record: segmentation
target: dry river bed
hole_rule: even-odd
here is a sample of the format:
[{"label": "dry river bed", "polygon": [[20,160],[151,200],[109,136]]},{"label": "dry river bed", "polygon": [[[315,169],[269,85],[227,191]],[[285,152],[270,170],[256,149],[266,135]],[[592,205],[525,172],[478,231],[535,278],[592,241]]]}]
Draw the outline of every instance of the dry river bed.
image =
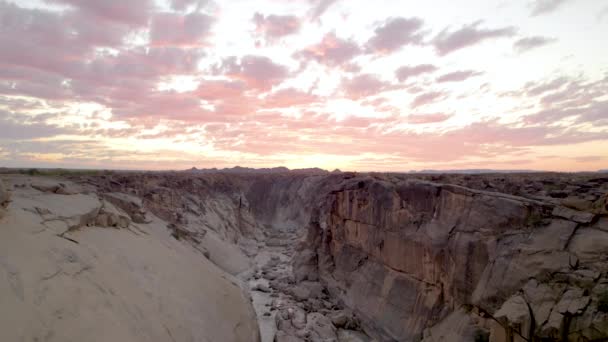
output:
[{"label": "dry river bed", "polygon": [[331,299],[320,282],[305,281],[296,285],[292,275],[291,262],[297,242],[297,238],[295,234],[288,232],[278,232],[268,238],[265,247],[254,257],[255,265],[253,271],[246,277],[251,293],[252,302],[257,316],[261,334],[262,342],[298,342],[302,341],[321,342],[337,341],[342,342],[360,342],[373,341],[368,336],[361,332],[357,318],[348,310],[343,309],[338,303]]}]

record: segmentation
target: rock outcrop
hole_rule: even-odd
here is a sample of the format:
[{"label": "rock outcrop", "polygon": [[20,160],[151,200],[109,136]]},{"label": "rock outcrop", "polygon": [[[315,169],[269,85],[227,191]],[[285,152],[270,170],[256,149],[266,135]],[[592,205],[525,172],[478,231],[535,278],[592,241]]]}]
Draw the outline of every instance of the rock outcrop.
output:
[{"label": "rock outcrop", "polygon": [[[102,197],[103,189],[88,187],[85,192],[79,185],[63,180],[65,188],[82,190],[68,195],[58,193],[55,179],[2,175],[12,189],[10,215],[5,216],[0,223],[0,335],[0,341],[176,341],[227,341],[258,342],[260,338],[256,318],[247,291],[243,289],[240,280],[224,272],[207,259],[202,251],[172,236],[167,222],[149,214],[145,223],[132,223],[129,214]],[[8,198],[2,184],[0,194],[3,204]]]},{"label": "rock outcrop", "polygon": [[[118,326],[112,338],[120,340],[178,340],[256,341],[258,321],[261,341],[494,341],[599,341],[608,339],[608,179],[593,174],[437,175],[322,173],[311,171],[244,172],[236,171],[113,173],[59,179],[8,177],[12,191],[11,214],[3,218],[0,242],[0,303],[19,308],[14,324],[22,332],[0,332],[0,339],[85,339],[80,328],[68,333],[62,324],[100,330]],[[0,209],[6,206],[9,192],[0,187]],[[41,257],[64,253],[70,254],[66,262]],[[35,319],[35,305],[43,305],[42,320]],[[28,265],[25,254],[28,249],[36,262]],[[36,322],[29,333],[24,327],[27,320]],[[73,302],[61,296],[74,292]],[[116,273],[127,280],[114,280]],[[25,245],[23,254],[15,249]]]},{"label": "rock outcrop", "polygon": [[[608,232],[598,228],[598,213],[581,211],[550,202],[498,193],[475,190],[459,186],[414,180],[388,180],[382,177],[362,177],[348,180],[332,193],[312,218],[307,241],[294,261],[295,279],[319,276],[329,289],[360,317],[367,331],[384,341],[435,341],[442,330],[462,331],[460,340],[451,334],[450,341],[464,341],[473,334],[488,336],[490,341],[528,341],[532,339],[590,341],[608,338],[608,321],[601,304],[608,281],[606,274],[608,267]],[[454,312],[461,312],[466,307],[466,317],[455,319]],[[442,326],[450,318],[459,329]]]},{"label": "rock outcrop", "polygon": [[9,203],[11,194],[8,190],[4,184],[2,180],[0,180],[0,218],[1,220],[5,213]]}]

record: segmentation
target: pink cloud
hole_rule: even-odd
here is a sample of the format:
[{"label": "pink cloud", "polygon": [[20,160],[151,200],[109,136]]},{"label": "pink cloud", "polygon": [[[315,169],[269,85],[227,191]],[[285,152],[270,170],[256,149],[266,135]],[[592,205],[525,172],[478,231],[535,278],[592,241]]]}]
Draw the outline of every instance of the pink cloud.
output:
[{"label": "pink cloud", "polygon": [[263,56],[248,55],[243,57],[239,60],[235,57],[229,57],[224,59],[219,67],[216,68],[216,73],[223,74],[234,79],[242,80],[247,83],[249,87],[259,90],[269,90],[273,86],[279,84],[289,76],[289,71],[285,66],[274,63],[270,58]]},{"label": "pink cloud", "polygon": [[357,99],[368,96],[374,95],[380,92],[389,88],[392,85],[379,79],[376,75],[368,74],[362,74],[350,79],[344,79],[342,82],[342,87],[348,97],[352,99]]},{"label": "pink cloud", "polygon": [[414,108],[435,102],[437,100],[438,100],[446,95],[442,92],[432,91],[430,92],[423,93],[415,97],[411,104],[411,107]]},{"label": "pink cloud", "polygon": [[342,66],[348,62],[357,55],[361,54],[362,50],[354,41],[342,39],[336,36],[335,33],[328,33],[323,38],[320,43],[306,48],[295,55],[308,60],[313,60],[329,66]]},{"label": "pink cloud", "polygon": [[448,114],[438,113],[433,113],[429,114],[410,114],[407,118],[407,122],[411,124],[422,124],[437,123],[445,121],[449,119],[452,115]]},{"label": "pink cloud", "polygon": [[196,5],[199,6],[206,4],[209,0],[171,0],[171,6],[174,10],[181,11],[185,10],[190,6]]},{"label": "pink cloud", "polygon": [[200,98],[211,101],[217,100],[228,99],[234,99],[242,96],[247,89],[245,84],[241,81],[223,81],[205,81],[201,82],[201,83],[196,91],[196,93]]},{"label": "pink cloud", "polygon": [[414,77],[425,73],[429,73],[433,72],[438,69],[436,66],[429,64],[420,64],[422,65],[410,66],[403,66],[399,68],[395,71],[395,75],[400,82],[402,82],[411,77]]},{"label": "pink cloud", "polygon": [[460,49],[477,44],[485,40],[494,39],[513,36],[516,31],[514,27],[506,27],[495,29],[491,29],[479,28],[481,21],[479,21],[471,24],[462,26],[461,28],[454,31],[443,30],[434,38],[433,43],[439,55],[443,56]]},{"label": "pink cloud", "polygon": [[440,83],[445,82],[458,82],[463,81],[469,78],[477,76],[482,74],[483,73],[471,70],[464,70],[462,71],[457,71],[445,74],[438,77],[436,81]]},{"label": "pink cloud", "polygon": [[286,88],[288,89],[283,89],[269,95],[264,99],[263,103],[265,108],[282,108],[295,106],[310,105],[319,102],[320,98],[318,96],[292,88]]},{"label": "pink cloud", "polygon": [[298,18],[292,15],[269,15],[265,16],[257,12],[253,16],[253,21],[256,26],[256,32],[264,36],[266,39],[271,41],[285,36],[294,34],[298,32],[301,24]]},{"label": "pink cloud", "polygon": [[79,0],[45,0],[48,2],[70,5],[83,12],[103,20],[124,23],[131,25],[140,26],[146,25],[150,13],[154,5],[153,0],[132,0],[128,1],[120,0],[107,0],[101,1]]},{"label": "pink cloud", "polygon": [[202,44],[209,33],[213,21],[212,17],[201,13],[194,13],[183,15],[172,13],[158,13],[153,17],[150,30],[150,40],[152,45],[157,46],[197,46]]},{"label": "pink cloud", "polygon": [[423,22],[420,18],[406,18],[398,17],[396,18],[389,18],[381,25],[374,30],[374,35],[367,43],[367,47],[372,51],[384,54],[393,52],[405,45],[412,44],[418,44],[422,39],[422,35],[419,30],[422,28]]}]

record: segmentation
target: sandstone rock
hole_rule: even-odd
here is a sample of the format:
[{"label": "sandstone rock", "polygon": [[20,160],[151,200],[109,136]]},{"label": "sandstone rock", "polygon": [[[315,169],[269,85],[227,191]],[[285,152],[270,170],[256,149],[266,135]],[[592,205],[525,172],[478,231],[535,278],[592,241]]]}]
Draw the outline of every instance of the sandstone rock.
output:
[{"label": "sandstone rock", "polygon": [[133,222],[138,223],[146,223],[145,214],[145,210],[144,210],[140,199],[130,195],[122,193],[115,193],[107,193],[103,194],[103,198],[118,208],[119,208],[128,214]]},{"label": "sandstone rock", "polygon": [[290,314],[291,320],[292,325],[297,329],[304,329],[306,326],[307,320],[307,315],[305,311],[303,309],[296,306],[296,307],[291,308],[288,310]]},{"label": "sandstone rock", "polygon": [[7,207],[11,196],[11,194],[7,188],[2,180],[0,180],[0,206],[1,206],[5,208]]},{"label": "sandstone rock", "polygon": [[522,296],[517,295],[508,299],[493,316],[500,322],[503,327],[508,327],[511,331],[516,333],[528,341],[532,335],[532,330],[533,319],[528,304]]},{"label": "sandstone rock", "polygon": [[11,194],[5,186],[2,180],[0,180],[0,220],[4,216],[10,200]]},{"label": "sandstone rock", "polygon": [[[167,246],[180,246],[174,254],[194,250],[179,245],[184,242],[195,247],[197,257],[204,250],[211,251],[210,258],[220,268],[247,278],[248,261],[269,245],[273,254],[284,254],[262,267],[265,277],[270,279],[271,295],[256,293],[253,297],[276,298],[270,307],[281,336],[307,340],[321,340],[304,313],[314,311],[329,322],[329,327],[342,326],[342,319],[332,321],[332,312],[345,307],[354,312],[362,327],[380,341],[470,341],[476,339],[518,340],[528,319],[518,314],[522,297],[529,305],[528,314],[535,327],[529,340],[558,339],[568,326],[571,340],[606,340],[605,315],[598,310],[599,294],[594,292],[604,281],[608,263],[602,216],[607,182],[600,180],[578,182],[579,175],[451,175],[341,174],[320,176],[216,175],[194,176],[178,173],[141,173],[87,178],[87,184],[95,184],[99,193],[129,193],[129,202],[137,202],[134,213],[122,208],[113,216],[100,210],[95,222],[103,215],[120,227],[121,215],[145,222],[140,216],[144,206],[155,215],[153,222],[163,219],[177,240],[163,241]],[[294,244],[300,240],[301,227],[308,227],[307,236],[298,246],[292,264],[294,275],[290,277],[285,258],[294,253]],[[146,233],[129,242],[166,237],[163,224],[160,231],[152,231],[143,223]],[[567,291],[583,289],[583,302],[562,298]],[[135,227],[130,231],[91,229],[86,232],[137,235]],[[37,214],[44,220],[56,218],[63,209],[50,205],[51,214]],[[546,196],[549,190],[563,189],[565,201]],[[491,327],[494,321],[485,314],[500,313],[502,324]],[[42,234],[54,233],[56,221],[50,221]],[[234,255],[239,255],[238,267],[225,267]],[[32,201],[30,208],[47,208],[31,199],[19,198],[21,202]],[[157,274],[150,273],[140,281],[144,287]],[[273,323],[266,315],[269,307],[263,307],[258,316]],[[341,338],[335,328],[329,339]],[[328,293],[320,289],[317,281],[327,286]],[[566,308],[563,314],[556,308],[559,303]],[[586,201],[578,203],[567,203],[571,199]],[[48,193],[35,197],[60,196]],[[233,322],[226,322],[226,327],[233,328]],[[349,321],[344,327],[354,330]]]},{"label": "sandstone rock", "polygon": [[72,185],[62,183],[58,183],[51,181],[46,181],[44,182],[36,182],[31,184],[31,187],[35,189],[44,193],[53,193],[63,195],[74,195],[80,192],[77,188]]},{"label": "sandstone rock", "polygon": [[574,235],[569,245],[569,250],[577,256],[582,261],[588,262],[594,260],[598,261],[607,259],[603,258],[608,254],[608,232],[602,230],[590,228],[580,228]]},{"label": "sandstone rock", "polygon": [[563,199],[561,202],[563,206],[580,211],[591,211],[593,207],[593,201],[585,200],[580,198],[574,197],[570,197]]},{"label": "sandstone rock", "polygon": [[552,211],[552,215],[570,220],[575,222],[582,223],[586,224],[591,222],[595,218],[595,214],[587,212],[580,211],[560,206],[556,206]]},{"label": "sandstone rock", "polygon": [[317,263],[318,263],[317,256],[316,252],[306,249],[301,252],[295,256],[292,264],[293,272],[296,282],[300,282],[305,280],[316,281],[318,280]]},{"label": "sandstone rock", "polygon": [[337,339],[336,329],[329,318],[319,313],[311,313],[307,315],[307,328],[311,333],[311,337],[312,341],[326,342],[332,341],[336,341]]},{"label": "sandstone rock", "polygon": [[567,291],[561,298],[559,302],[554,309],[554,310],[563,315],[565,314],[574,315],[580,315],[590,302],[590,296],[584,296],[584,291],[578,288],[574,288]]},{"label": "sandstone rock", "polygon": [[362,333],[357,331],[341,329],[338,329],[337,335],[338,339],[338,342],[369,342],[373,341],[369,337]]},{"label": "sandstone rock", "polygon": [[57,184],[34,183],[33,184],[32,182],[31,187],[41,192],[48,193],[56,193],[60,186]]},{"label": "sandstone rock", "polygon": [[101,213],[97,215],[95,222],[96,225],[101,227],[105,227],[109,226],[108,221],[108,215],[105,214],[105,213]]},{"label": "sandstone rock", "polygon": [[305,340],[293,335],[289,335],[286,333],[282,331],[278,331],[276,335],[275,334],[274,342],[305,342]]},{"label": "sandstone rock", "polygon": [[524,295],[533,313],[533,315],[537,328],[542,326],[549,318],[552,309],[555,305],[559,295],[559,291],[557,294],[549,285],[538,283],[536,279],[531,279],[523,288]]},{"label": "sandstone rock", "polygon": [[347,313],[342,310],[333,313],[329,315],[330,318],[332,323],[338,328],[344,327],[349,321],[350,317]]},{"label": "sandstone rock", "polygon": [[59,186],[55,191],[56,194],[67,195],[74,195],[79,193],[81,191],[80,190],[73,186],[67,184],[59,183]]},{"label": "sandstone rock", "polygon": [[271,289],[264,283],[259,283],[252,287],[252,290],[266,293],[270,293],[271,291]]},{"label": "sandstone rock", "polygon": [[[595,243],[586,237],[588,228],[577,228],[579,224],[592,222],[594,214],[559,206],[554,203],[496,193],[477,191],[453,185],[441,185],[411,180],[390,182],[386,180],[360,177],[348,180],[322,206],[309,227],[309,235],[319,237],[298,251],[294,264],[298,280],[304,279],[309,272],[317,272],[332,294],[337,296],[360,316],[366,328],[387,340],[414,340],[420,337],[424,329],[437,323],[437,317],[446,317],[458,304],[474,303],[487,312],[499,312],[505,326],[496,327],[496,334],[500,331],[528,339],[538,331],[532,331],[532,321],[538,326],[557,322],[558,330],[562,323],[558,316],[551,318],[552,309],[559,300],[559,292],[544,283],[553,275],[556,279],[591,286],[597,277],[586,273],[574,273],[576,268],[587,269],[591,261],[603,260],[599,253],[606,253],[602,235]],[[507,301],[525,286],[529,287],[522,295]],[[481,330],[469,329],[466,334],[489,330],[489,325]],[[531,186],[526,191],[540,191],[541,187]],[[525,284],[535,277],[534,286]],[[500,183],[492,183],[491,188],[500,187]]]},{"label": "sandstone rock", "polygon": [[[119,341],[214,341],[259,342],[258,326],[248,298],[234,278],[222,271],[193,249],[171,238],[160,220],[141,226],[141,234],[135,231],[93,228],[77,229],[102,221],[107,209],[92,192],[65,195],[54,192],[40,192],[29,187],[15,189],[12,193],[10,224],[4,218],[0,223],[0,317],[0,341],[79,341],[96,340]],[[16,175],[1,175],[21,181],[24,177]],[[124,225],[119,215],[116,226]]]}]

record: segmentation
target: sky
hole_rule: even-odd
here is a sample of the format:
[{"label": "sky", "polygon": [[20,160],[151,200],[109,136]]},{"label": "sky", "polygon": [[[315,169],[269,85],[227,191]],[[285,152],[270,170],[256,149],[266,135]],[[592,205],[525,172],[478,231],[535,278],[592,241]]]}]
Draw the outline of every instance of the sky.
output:
[{"label": "sky", "polygon": [[431,169],[522,169],[572,171],[608,169],[608,3],[604,0],[429,0],[423,1],[395,0],[0,0],[0,166],[124,169],[151,169],[155,170],[243,166],[256,167],[322,168],[361,171],[401,171]]}]

